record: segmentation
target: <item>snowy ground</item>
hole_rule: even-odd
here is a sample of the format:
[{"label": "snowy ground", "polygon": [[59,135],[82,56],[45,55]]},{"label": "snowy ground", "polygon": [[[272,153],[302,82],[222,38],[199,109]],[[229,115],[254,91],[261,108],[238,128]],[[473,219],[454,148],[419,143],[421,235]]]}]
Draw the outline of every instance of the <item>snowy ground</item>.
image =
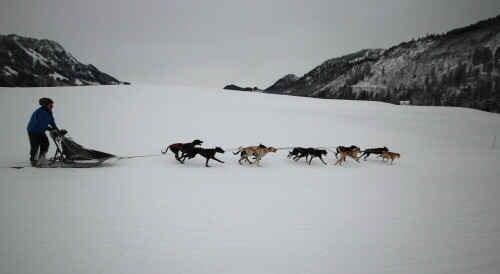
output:
[{"label": "snowy ground", "polygon": [[[500,268],[500,115],[462,108],[398,106],[383,103],[312,99],[221,90],[159,86],[103,86],[89,87],[17,89],[0,88],[0,141],[0,273],[341,273],[476,273],[499,274]],[[171,155],[135,159],[90,169],[12,169],[8,166],[28,165],[29,144],[25,128],[39,98],[47,96],[55,100],[54,113],[59,127],[67,129],[75,141],[87,147],[123,156],[157,153],[170,144],[201,139],[204,147],[221,146],[226,149],[259,144],[278,147],[306,146],[327,147],[353,144],[365,148],[386,146],[403,156],[392,165],[384,163],[372,156],[359,164],[350,159],[343,166],[334,166],[334,155],[328,154],[325,166],[317,158],[309,165],[287,159],[287,149],[268,155],[261,162],[262,167],[238,164],[238,157],[229,152],[219,157],[225,164],[210,161],[211,168],[204,167],[204,159],[198,157],[181,166]],[[492,149],[494,134],[499,134],[496,149]]]}]

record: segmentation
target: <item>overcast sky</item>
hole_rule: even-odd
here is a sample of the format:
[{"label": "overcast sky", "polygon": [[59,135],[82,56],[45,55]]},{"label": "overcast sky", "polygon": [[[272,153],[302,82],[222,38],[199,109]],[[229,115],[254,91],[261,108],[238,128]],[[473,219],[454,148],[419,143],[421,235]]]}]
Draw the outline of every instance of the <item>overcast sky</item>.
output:
[{"label": "overcast sky", "polygon": [[266,88],[284,75],[291,73],[301,76],[326,60],[368,48],[387,48],[402,42],[434,33],[440,34],[500,14],[500,1],[496,0],[323,0],[291,1],[231,0],[196,1],[144,0],[0,0],[0,35],[14,34],[41,39],[48,39],[58,42],[80,62],[90,64],[122,81],[128,81],[134,84],[160,84],[222,88],[228,84]]}]

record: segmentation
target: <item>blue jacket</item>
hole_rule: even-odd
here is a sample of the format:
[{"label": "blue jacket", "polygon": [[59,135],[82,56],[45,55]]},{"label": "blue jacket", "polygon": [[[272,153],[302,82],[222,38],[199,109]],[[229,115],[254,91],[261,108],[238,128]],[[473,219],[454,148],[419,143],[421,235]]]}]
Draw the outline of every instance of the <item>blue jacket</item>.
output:
[{"label": "blue jacket", "polygon": [[47,129],[49,125],[53,127],[51,128],[57,129],[57,127],[51,110],[46,109],[42,107],[41,107],[36,110],[33,113],[31,117],[27,127],[27,131],[30,132],[40,134],[44,134]]}]

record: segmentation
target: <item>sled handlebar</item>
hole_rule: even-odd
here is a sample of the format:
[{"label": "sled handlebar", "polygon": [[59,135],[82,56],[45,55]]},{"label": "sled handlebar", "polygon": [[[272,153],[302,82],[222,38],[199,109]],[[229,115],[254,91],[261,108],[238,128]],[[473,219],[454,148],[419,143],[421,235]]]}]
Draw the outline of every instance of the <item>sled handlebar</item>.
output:
[{"label": "sled handlebar", "polygon": [[60,137],[61,137],[67,134],[67,131],[63,129],[59,130],[54,130],[50,132],[51,137],[55,138]]}]

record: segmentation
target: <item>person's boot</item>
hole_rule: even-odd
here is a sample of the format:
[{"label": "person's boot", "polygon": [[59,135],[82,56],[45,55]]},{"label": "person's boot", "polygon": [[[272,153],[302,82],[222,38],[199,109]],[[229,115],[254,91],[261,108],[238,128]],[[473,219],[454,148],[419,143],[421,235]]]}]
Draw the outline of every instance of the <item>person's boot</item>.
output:
[{"label": "person's boot", "polygon": [[37,165],[42,166],[44,166],[49,165],[49,161],[45,158],[46,153],[42,153],[38,158]]},{"label": "person's boot", "polygon": [[36,166],[38,161],[36,161],[38,160],[34,158],[36,157],[30,157],[30,162],[32,166]]}]

